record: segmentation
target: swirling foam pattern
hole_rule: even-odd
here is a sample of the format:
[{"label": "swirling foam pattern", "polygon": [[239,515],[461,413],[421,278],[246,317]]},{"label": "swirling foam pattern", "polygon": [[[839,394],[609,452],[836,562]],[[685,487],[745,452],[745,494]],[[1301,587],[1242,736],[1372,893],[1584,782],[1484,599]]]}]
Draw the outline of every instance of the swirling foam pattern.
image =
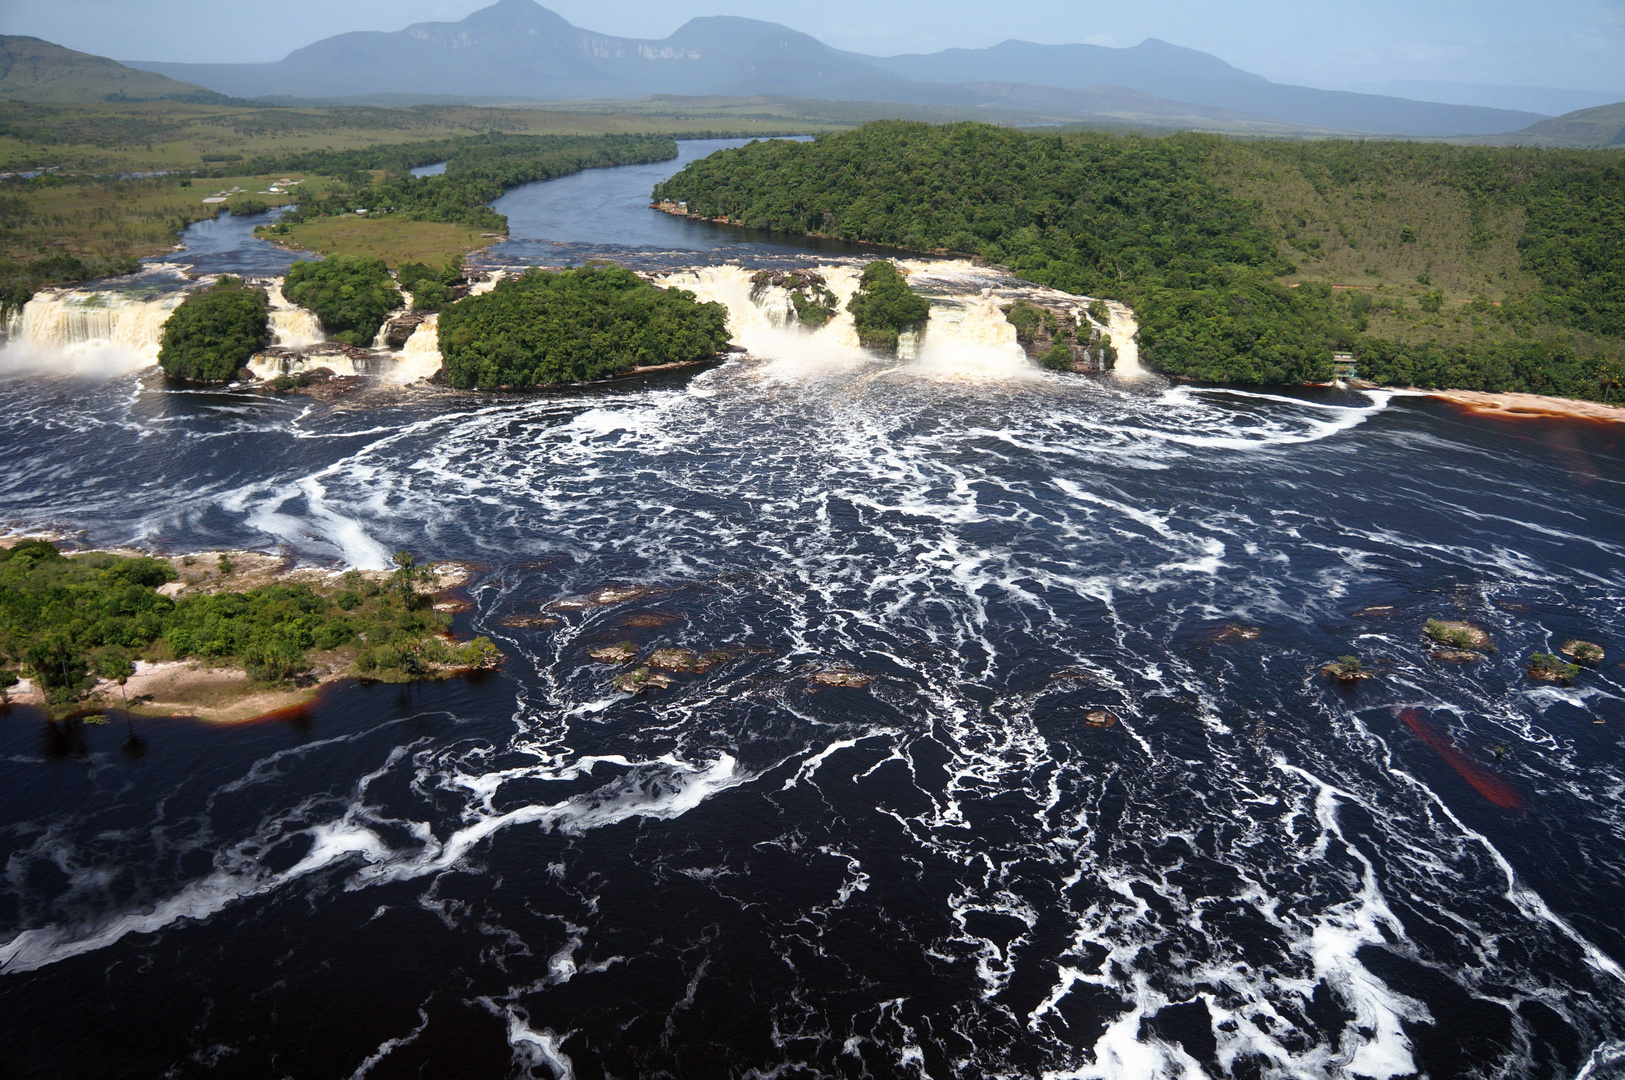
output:
[{"label": "swirling foam pattern", "polygon": [[[292,400],[171,391],[129,375],[106,383],[0,381],[1,498],[11,528],[88,529],[94,541],[168,547],[277,546],[310,561],[379,566],[395,547],[481,563],[466,628],[497,635],[510,657],[502,675],[462,685],[340,688],[302,722],[223,730],[150,723],[142,758],[120,754],[124,731],[1,721],[0,1000],[14,1028],[3,1053],[19,1073],[118,1067],[133,1075],[271,1075],[1325,1077],[1613,1075],[1625,1033],[1621,682],[1625,460],[1611,434],[1557,424],[1505,428],[1387,393],[1290,396],[1106,382],[953,363],[891,363],[847,353],[731,363],[699,375],[540,396],[432,398],[361,412]],[[730,653],[727,664],[638,698],[618,693],[586,649],[625,638]],[[1528,683],[1519,659],[1573,635],[1604,643],[1611,660],[1565,689]],[[1430,660],[1419,626],[1433,616],[1475,620],[1501,648],[1472,666]],[[556,625],[506,630],[501,621],[614,583],[655,590],[620,603],[555,607]],[[1319,675],[1320,662],[1351,651],[1377,665],[1380,677],[1344,691]],[[1450,760],[1497,775],[1525,809],[1492,805]],[[835,665],[873,675],[868,688],[819,687],[808,676]]]}]

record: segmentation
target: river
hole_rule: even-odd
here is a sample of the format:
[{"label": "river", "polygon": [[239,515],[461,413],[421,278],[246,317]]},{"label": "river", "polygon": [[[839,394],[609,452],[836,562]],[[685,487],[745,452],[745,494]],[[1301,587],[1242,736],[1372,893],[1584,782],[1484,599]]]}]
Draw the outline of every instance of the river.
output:
[{"label": "river", "polygon": [[[184,719],[52,726],[26,707],[0,714],[0,1070],[8,1076],[1557,1077],[1617,1075],[1624,1053],[1625,785],[1625,449],[1618,428],[1558,421],[1493,421],[1393,392],[1257,392],[1058,374],[951,353],[904,362],[790,343],[778,354],[555,393],[410,395],[369,410],[242,392],[170,389],[148,371],[0,374],[0,526],[166,550],[254,547],[323,565],[376,565],[396,548],[478,564],[459,629],[492,635],[509,656],[500,674],[427,686],[340,685],[298,717],[220,728]],[[504,198],[539,215],[511,245],[612,249],[650,261],[733,244],[732,261],[787,257],[782,239],[727,236],[632,205],[657,170],[636,166],[554,181]],[[586,651],[621,640],[728,652],[727,663],[634,698]],[[1528,681],[1521,662],[1573,636],[1602,643],[1609,657],[1566,687]],[[1434,616],[1477,622],[1499,650],[1469,665],[1431,659],[1420,626]],[[1378,674],[1347,689],[1319,674],[1322,662],[1355,652]],[[562,204],[604,224],[591,236],[545,224]],[[610,585],[633,587],[619,602],[557,605]],[[830,668],[872,676],[861,689],[814,681]]]}]

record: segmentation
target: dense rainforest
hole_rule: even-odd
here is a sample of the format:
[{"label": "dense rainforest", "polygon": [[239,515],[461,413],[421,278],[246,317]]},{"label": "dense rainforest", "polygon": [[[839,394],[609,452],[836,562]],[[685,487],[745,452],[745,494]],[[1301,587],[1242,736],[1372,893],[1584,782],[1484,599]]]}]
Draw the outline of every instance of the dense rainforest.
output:
[{"label": "dense rainforest", "polygon": [[491,292],[463,299],[441,311],[438,333],[447,380],[456,388],[526,387],[603,378],[639,366],[698,361],[722,353],[729,339],[726,308],[716,303],[698,303],[691,292],[656,288],[631,271],[609,264],[591,264],[580,269],[553,272],[536,269],[498,284]]},{"label": "dense rainforest", "polygon": [[755,227],[984,258],[1029,279],[1076,293],[1124,300],[1139,314],[1142,361],[1166,373],[1212,381],[1283,382],[1328,379],[1334,352],[1353,352],[1362,374],[1377,381],[1617,399],[1625,357],[1625,155],[1609,152],[1498,149],[1387,142],[1244,142],[1193,134],[1157,137],[1090,132],[1039,134],[979,124],[930,125],[887,120],[806,143],[758,142],[692,163],[654,191],[657,201],[683,204],[687,213]]}]

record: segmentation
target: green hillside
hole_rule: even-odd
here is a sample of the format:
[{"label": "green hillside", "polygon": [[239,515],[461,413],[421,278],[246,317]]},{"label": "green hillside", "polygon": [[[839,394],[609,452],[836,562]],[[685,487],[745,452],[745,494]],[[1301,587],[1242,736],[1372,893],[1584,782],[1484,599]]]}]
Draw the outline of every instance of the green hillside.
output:
[{"label": "green hillside", "polygon": [[1625,102],[1580,110],[1540,122],[1510,136],[1494,137],[1486,142],[1491,145],[1524,145],[1546,147],[1588,148],[1593,147],[1612,148],[1625,147]]},{"label": "green hillside", "polygon": [[0,100],[46,103],[76,103],[156,100],[225,101],[222,96],[202,88],[148,72],[131,69],[106,58],[74,51],[33,37],[0,35]]},{"label": "green hillside", "polygon": [[808,143],[757,143],[694,163],[655,191],[658,199],[686,202],[690,212],[770,229],[811,233],[917,250],[973,254],[1064,290],[1125,300],[1139,311],[1141,359],[1170,375],[1231,382],[1292,382],[1330,378],[1334,351],[1355,352],[1363,375],[1381,382],[1617,399],[1625,365],[1625,241],[1616,224],[1625,217],[1625,153],[1390,142],[1253,142],[1198,135],[1034,134],[974,124],[940,126],[888,121]]}]

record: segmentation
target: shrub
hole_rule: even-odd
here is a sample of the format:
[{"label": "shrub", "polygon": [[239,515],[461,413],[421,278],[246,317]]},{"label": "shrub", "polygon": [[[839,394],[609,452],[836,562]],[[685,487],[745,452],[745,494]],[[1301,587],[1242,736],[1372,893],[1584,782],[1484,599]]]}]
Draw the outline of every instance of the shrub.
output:
[{"label": "shrub", "polygon": [[231,380],[256,352],[268,345],[271,339],[268,321],[268,300],[264,290],[249,287],[238,278],[224,277],[212,286],[194,292],[173,312],[165,324],[159,362],[168,377],[186,381],[215,382]]},{"label": "shrub", "polygon": [[728,340],[726,309],[718,304],[699,304],[691,292],[655,288],[627,269],[611,265],[590,265],[580,269],[555,272],[536,270],[503,282],[488,294],[468,297],[444,309],[439,323],[439,340],[448,381],[457,388],[530,387],[599,378],[638,366],[706,359],[719,353]]},{"label": "shrub", "polygon": [[307,308],[316,314],[329,338],[358,347],[370,346],[390,312],[402,306],[402,297],[381,259],[335,255],[316,262],[297,262],[290,268],[283,289],[284,295],[291,301]]},{"label": "shrub", "polygon": [[929,316],[929,303],[910,288],[905,279],[891,261],[879,260],[866,265],[861,277],[859,289],[848,303],[848,309],[853,315],[860,342],[867,347],[895,351],[901,331],[921,329]]}]

